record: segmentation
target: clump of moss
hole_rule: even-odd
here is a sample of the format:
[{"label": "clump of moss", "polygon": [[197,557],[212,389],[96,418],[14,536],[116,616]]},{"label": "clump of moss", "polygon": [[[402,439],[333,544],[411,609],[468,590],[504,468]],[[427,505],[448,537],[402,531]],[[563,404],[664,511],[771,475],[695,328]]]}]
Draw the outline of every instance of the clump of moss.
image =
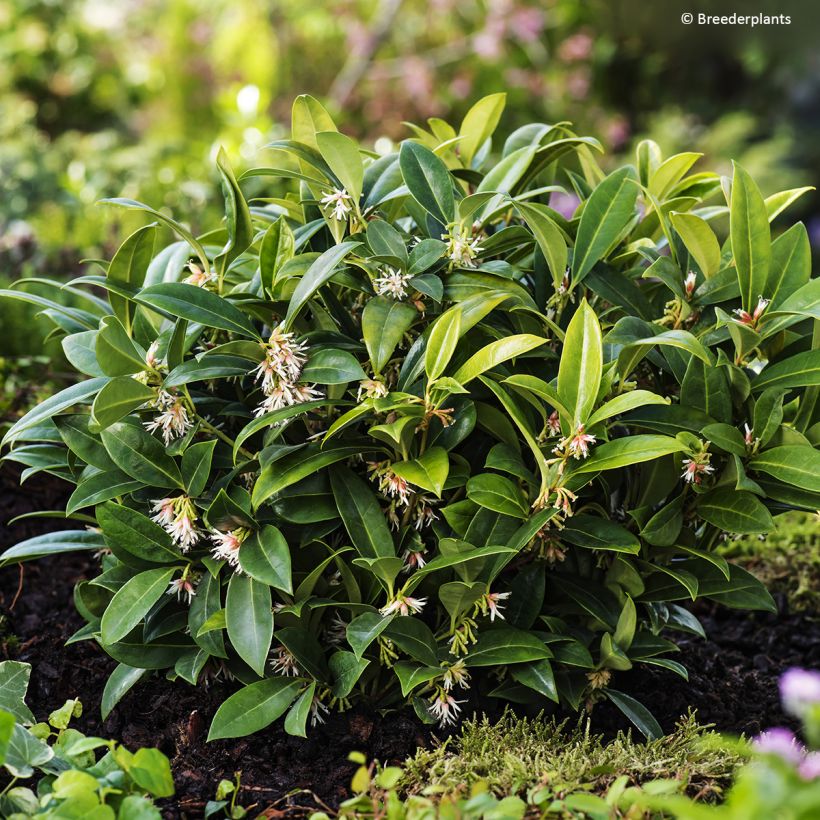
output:
[{"label": "clump of moss", "polygon": [[461,735],[454,736],[436,749],[418,751],[414,757],[405,762],[401,790],[407,794],[469,795],[473,787],[479,783],[497,796],[519,795],[525,798],[536,790],[548,789],[554,799],[579,792],[603,795],[616,779],[626,775],[630,785],[639,785],[653,780],[666,779],[679,781],[681,791],[704,800],[718,800],[742,758],[735,747],[723,742],[718,734],[698,724],[693,713],[681,719],[674,732],[656,741],[641,743],[633,741],[630,734],[620,733],[610,742],[591,732],[588,720],[582,718],[574,728],[568,728],[567,723],[539,717],[533,719],[519,718],[508,712],[495,724],[485,719],[465,722]]},{"label": "clump of moss", "polygon": [[780,594],[786,597],[790,610],[804,612],[820,612],[820,530],[817,513],[792,512],[779,516],[776,520],[776,529],[764,537],[744,536],[725,544],[721,549],[722,554],[745,568],[761,580],[772,594]]}]

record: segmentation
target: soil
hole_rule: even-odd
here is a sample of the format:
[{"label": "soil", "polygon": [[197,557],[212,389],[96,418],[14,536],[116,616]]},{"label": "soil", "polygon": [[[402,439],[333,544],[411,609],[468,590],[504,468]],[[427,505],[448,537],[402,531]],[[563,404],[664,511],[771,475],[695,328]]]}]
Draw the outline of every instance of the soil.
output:
[{"label": "soil", "polygon": [[[171,801],[163,801],[163,815],[169,818],[200,817],[219,780],[241,771],[240,805],[256,805],[250,816],[299,817],[325,806],[334,808],[349,795],[349,785],[356,766],[346,758],[354,750],[385,763],[397,763],[436,739],[411,712],[381,714],[359,708],[330,718],[310,731],[307,739],[288,737],[279,724],[249,738],[206,743],[207,728],[219,704],[234,688],[218,680],[197,688],[156,675],[147,677],[127,695],[105,722],[100,719],[99,705],[105,681],[115,665],[93,642],[64,645],[67,638],[84,623],[72,606],[72,585],[94,572],[87,556],[80,554],[44,560],[0,571],[0,603],[2,656],[32,663],[32,677],[27,702],[40,719],[72,697],[81,698],[85,711],[74,725],[83,732],[120,739],[127,747],[157,746],[170,757],[178,795]],[[790,666],[820,667],[820,619],[804,613],[751,614],[707,606],[698,612],[710,638],[706,641],[689,636],[678,637],[681,652],[675,657],[689,669],[689,683],[667,670],[646,666],[617,676],[612,685],[647,704],[665,730],[672,730],[678,718],[692,705],[701,721],[727,732],[753,734],[766,727],[790,722],[780,709],[777,687],[778,674]],[[59,509],[67,494],[65,485],[46,476],[33,478],[18,490],[14,467],[4,466],[0,473],[0,524],[30,507]],[[64,523],[31,518],[0,530],[0,548]],[[600,703],[593,712],[593,728],[608,735],[629,725],[610,703]]]}]

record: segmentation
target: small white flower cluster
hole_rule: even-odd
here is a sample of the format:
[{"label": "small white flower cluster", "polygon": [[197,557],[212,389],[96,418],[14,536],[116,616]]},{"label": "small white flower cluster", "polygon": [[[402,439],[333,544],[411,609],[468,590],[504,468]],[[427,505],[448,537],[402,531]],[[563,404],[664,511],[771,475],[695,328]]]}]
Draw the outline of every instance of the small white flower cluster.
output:
[{"label": "small white flower cluster", "polygon": [[190,419],[186,408],[181,398],[163,389],[159,389],[156,399],[150,404],[160,411],[153,419],[144,423],[145,428],[151,433],[160,431],[164,442],[166,446],[176,439],[182,437],[193,427],[193,423]]},{"label": "small white flower cluster", "polygon": [[401,525],[401,520],[398,512],[399,508],[406,508],[413,505],[412,514],[413,524],[416,530],[420,531],[439,518],[434,509],[437,499],[416,492],[405,479],[394,473],[389,462],[368,462],[368,469],[371,473],[371,480],[378,482],[379,491],[392,500],[387,512],[387,516],[392,528],[397,530]]},{"label": "small white flower cluster", "polygon": [[590,445],[595,444],[596,438],[594,435],[585,433],[585,425],[582,424],[577,427],[575,434],[562,439],[554,449],[553,452],[557,454],[569,454],[577,460],[588,458]]},{"label": "small white flower cluster", "polygon": [[457,686],[464,690],[469,689],[470,676],[463,659],[459,659],[444,671],[442,682],[428,701],[428,709],[431,714],[439,723],[442,728],[457,722],[461,711],[461,705],[467,700],[458,700],[451,694],[453,689]]},{"label": "small white flower cluster", "polygon": [[196,594],[194,583],[194,578],[184,574],[178,578],[170,581],[166,594],[171,595],[175,595],[179,601],[185,596],[186,602],[189,606]]},{"label": "small white flower cluster", "polygon": [[264,349],[265,357],[261,364],[253,371],[257,381],[261,381],[261,386],[265,397],[255,412],[256,417],[289,406],[320,398],[322,394],[312,385],[298,383],[306,359],[307,346],[295,341],[295,334],[284,331],[281,326],[274,329]]},{"label": "small white flower cluster", "polygon": [[497,617],[501,620],[505,620],[502,613],[503,608],[499,603],[509,598],[511,594],[510,592],[498,593],[488,592],[480,598],[476,605],[476,615],[480,612],[484,615],[489,614],[492,623]]},{"label": "small white flower cluster", "polygon": [[703,476],[714,473],[714,468],[709,462],[712,455],[708,453],[701,453],[690,459],[684,459],[682,463],[684,469],[681,476],[686,483],[699,484],[702,482]]},{"label": "small white flower cluster", "polygon": [[199,541],[201,534],[197,526],[197,512],[192,500],[186,495],[165,498],[154,501],[152,510],[153,514],[152,520],[164,528],[177,544],[182,552],[186,552]]},{"label": "small white flower cluster", "polygon": [[335,189],[331,192],[324,192],[320,201],[322,205],[328,208],[332,208],[331,216],[338,221],[345,221],[352,209],[352,199],[345,189]]},{"label": "small white flower cluster", "polygon": [[234,571],[241,574],[241,569],[239,565],[239,551],[243,542],[251,532],[241,527],[225,532],[212,529],[210,538],[213,545],[211,551],[214,558],[218,560],[225,560]]},{"label": "small white flower cluster", "polygon": [[391,601],[379,610],[382,615],[386,617],[390,615],[397,614],[401,616],[407,616],[411,614],[417,614],[422,611],[427,602],[427,598],[416,598],[398,593]]},{"label": "small white flower cluster", "polygon": [[371,379],[367,378],[360,381],[357,393],[357,402],[361,402],[364,399],[378,399],[386,397],[389,392],[389,388],[383,381],[376,379]]},{"label": "small white flower cluster", "polygon": [[375,279],[374,284],[375,291],[379,295],[389,296],[396,300],[401,300],[407,297],[410,281],[413,277],[409,274],[403,273],[399,270],[388,267],[383,272],[381,276]]},{"label": "small white flower cluster", "polygon": [[294,656],[285,647],[280,645],[274,652],[274,656],[270,663],[271,669],[275,674],[281,675],[287,677],[299,677],[302,673],[298,665]]},{"label": "small white flower cluster", "polygon": [[484,250],[480,244],[480,239],[462,235],[460,229],[456,227],[451,233],[443,234],[441,238],[447,243],[446,254],[454,267],[471,268],[477,267],[476,257]]}]

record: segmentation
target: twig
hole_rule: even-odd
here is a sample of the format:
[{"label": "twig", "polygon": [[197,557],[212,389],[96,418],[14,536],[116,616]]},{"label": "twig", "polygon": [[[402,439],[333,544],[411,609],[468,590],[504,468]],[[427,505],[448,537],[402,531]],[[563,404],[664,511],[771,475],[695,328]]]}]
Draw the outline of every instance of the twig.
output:
[{"label": "twig", "polygon": [[15,606],[22,591],[24,578],[24,565],[22,562],[18,564],[19,570],[19,577],[18,586],[16,592],[9,608],[9,611],[13,611]]}]

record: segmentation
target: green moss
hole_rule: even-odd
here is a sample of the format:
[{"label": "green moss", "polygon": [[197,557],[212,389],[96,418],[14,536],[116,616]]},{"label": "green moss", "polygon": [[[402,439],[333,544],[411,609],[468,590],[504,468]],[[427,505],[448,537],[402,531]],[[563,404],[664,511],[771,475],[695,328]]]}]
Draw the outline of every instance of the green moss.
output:
[{"label": "green moss", "polygon": [[589,721],[582,719],[573,729],[552,719],[521,719],[508,712],[494,725],[487,720],[466,722],[460,736],[455,736],[437,748],[421,751],[405,763],[401,789],[407,794],[439,794],[468,796],[475,786],[487,789],[498,796],[517,795],[530,800],[540,791],[537,802],[542,804],[544,788],[556,799],[579,791],[603,796],[618,777],[627,776],[629,785],[639,785],[656,779],[678,780],[682,791],[706,800],[719,798],[741,760],[740,756],[715,733],[698,724],[693,713],[682,719],[672,734],[654,742],[640,743],[621,733],[609,743],[590,731]]},{"label": "green moss", "polygon": [[805,512],[790,512],[776,518],[776,529],[763,538],[755,536],[745,536],[727,543],[721,549],[722,554],[750,571],[764,583],[771,593],[785,595],[791,609],[795,611],[820,612],[820,527],[817,514]]}]

